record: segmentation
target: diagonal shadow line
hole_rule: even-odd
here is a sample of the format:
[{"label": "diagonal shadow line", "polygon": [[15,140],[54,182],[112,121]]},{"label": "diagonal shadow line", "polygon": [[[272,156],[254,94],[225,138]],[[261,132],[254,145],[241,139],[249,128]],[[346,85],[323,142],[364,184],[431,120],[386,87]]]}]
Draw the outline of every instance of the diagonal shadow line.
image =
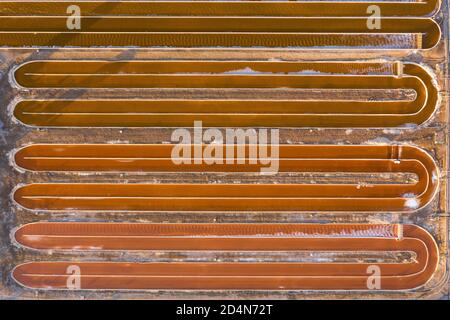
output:
[{"label": "diagonal shadow line", "polygon": [[[58,34],[49,41],[44,47],[51,47],[51,44],[57,42],[63,42],[67,43],[76,36],[75,31],[73,35],[69,33],[62,34]],[[31,55],[27,57],[26,61],[36,60],[47,59],[56,51],[61,48],[56,48],[56,49],[48,51],[46,50],[44,54],[38,50],[34,51]],[[126,50],[121,52],[115,57],[116,61],[124,58],[132,60],[136,54],[136,49],[124,49]],[[104,3],[96,7],[95,10],[99,10],[102,11],[102,7],[106,13],[113,9],[110,2]],[[55,96],[62,99],[72,95],[73,92],[64,90]],[[78,89],[74,99],[78,98],[87,93],[90,89]],[[96,22],[95,20],[87,19],[84,23],[87,23],[87,28]],[[97,72],[101,73],[106,66],[98,69]],[[113,6],[117,6],[122,1],[118,1],[113,4]],[[116,71],[120,71],[120,67],[118,64]],[[107,47],[103,50],[109,50]],[[65,46],[62,44],[61,49]],[[76,31],[77,34],[81,31]],[[0,81],[0,85],[2,84]]]}]

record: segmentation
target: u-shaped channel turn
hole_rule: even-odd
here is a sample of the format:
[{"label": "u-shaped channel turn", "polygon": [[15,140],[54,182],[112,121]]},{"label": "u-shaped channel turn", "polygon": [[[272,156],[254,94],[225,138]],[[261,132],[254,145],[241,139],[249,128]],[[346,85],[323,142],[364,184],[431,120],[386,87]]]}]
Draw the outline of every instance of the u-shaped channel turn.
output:
[{"label": "u-shaped channel turn", "polygon": [[[440,0],[422,1],[357,2],[343,1],[175,1],[122,1],[24,2],[0,2],[0,43],[9,47],[131,47],[172,47],[259,48],[263,47],[282,48],[334,48],[419,49],[430,49],[438,43],[441,36],[440,27],[430,18],[440,8]],[[368,25],[368,19],[374,11],[369,8],[374,5],[378,6],[381,16],[381,24],[375,28]]]},{"label": "u-shaped channel turn", "polygon": [[[408,213],[424,207],[433,199],[438,188],[439,178],[438,168],[433,160],[424,150],[410,146],[376,146],[372,145],[350,146],[324,145],[279,145],[278,172],[379,174],[386,173],[416,174],[417,180],[411,183],[386,182],[380,183],[304,183],[260,184],[242,183],[238,184],[222,183],[213,184],[203,183],[42,183],[21,186],[15,190],[13,197],[18,204],[26,208],[35,210],[138,211],[193,212],[222,211],[392,211]],[[91,144],[71,145],[50,144],[25,146],[14,154],[15,164],[22,169],[34,171],[117,172],[258,172],[274,170],[273,146],[267,150],[265,157],[250,156],[250,144],[239,158],[242,163],[237,163],[238,148],[232,149],[233,163],[227,163],[227,146],[220,146],[222,158],[201,159],[200,163],[185,163],[191,159],[181,154],[180,163],[175,165],[172,152],[177,145],[106,145]],[[187,149],[192,156],[200,154],[208,154],[207,146],[190,145]]]},{"label": "u-shaped channel turn", "polygon": [[24,263],[13,269],[13,278],[23,286],[39,289],[67,289],[68,278],[72,273],[70,267],[76,266],[79,271],[80,281],[78,289],[126,289],[201,289],[205,290],[224,289],[247,290],[369,290],[370,276],[377,272],[380,290],[405,290],[417,288],[426,284],[434,274],[439,261],[438,248],[433,238],[426,230],[414,225],[335,224],[141,224],[117,223],[36,223],[23,226],[16,231],[15,237],[19,244],[36,249],[96,251],[109,250],[241,251],[304,251],[319,255],[323,252],[350,252],[357,256],[367,252],[409,252],[413,257],[407,261],[357,262],[328,261],[322,262],[153,262],[149,263],[125,262],[48,261]]},{"label": "u-shaped channel turn", "polygon": [[27,88],[85,88],[89,89],[108,88],[143,88],[178,89],[182,88],[213,89],[278,89],[282,88],[297,89],[338,90],[414,90],[415,98],[411,100],[360,101],[356,100],[301,100],[239,99],[221,100],[213,99],[147,100],[99,99],[85,100],[81,99],[65,100],[23,100],[18,102],[14,110],[14,116],[24,124],[43,127],[192,127],[195,121],[200,121],[206,127],[399,127],[423,124],[431,117],[438,103],[438,90],[435,86],[432,75],[423,67],[413,63],[390,62],[313,62],[229,61],[123,61],[119,62],[97,61],[35,61],[21,65],[14,73],[16,81],[20,86]]}]

